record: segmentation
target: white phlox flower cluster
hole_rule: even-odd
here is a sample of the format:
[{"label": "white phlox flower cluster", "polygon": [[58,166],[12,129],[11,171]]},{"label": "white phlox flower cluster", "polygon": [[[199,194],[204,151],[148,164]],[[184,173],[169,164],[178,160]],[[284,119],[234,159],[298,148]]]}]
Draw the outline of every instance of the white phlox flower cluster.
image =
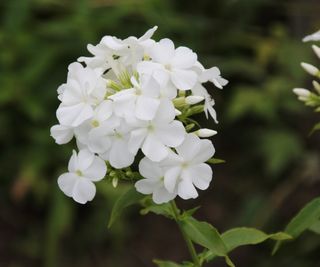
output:
[{"label": "white phlox flower cluster", "polygon": [[56,113],[59,123],[51,128],[51,135],[58,144],[65,144],[75,138],[79,153],[74,151],[69,163],[68,172],[61,175],[58,179],[58,185],[66,195],[83,204],[93,199],[96,191],[95,182],[110,176],[114,185],[125,175],[129,176],[135,174],[131,168],[136,159],[143,157],[139,164],[139,171],[135,184],[136,190],[144,194],[152,194],[154,203],[165,203],[178,196],[184,199],[197,198],[197,189],[204,190],[208,187],[212,178],[212,169],[206,162],[213,156],[215,151],[212,142],[207,138],[217,133],[212,129],[202,129],[190,116],[202,112],[216,120],[216,113],[213,107],[214,101],[202,83],[211,82],[220,89],[228,83],[221,75],[217,66],[206,70],[197,59],[197,54],[187,47],[176,47],[170,39],[163,39],[157,42],[151,38],[158,27],[153,27],[140,38],[130,37],[123,40],[110,36],[104,36],[98,45],[87,45],[92,57],[80,57],[78,61],[69,65],[67,81],[58,88],[58,98],[61,102]]},{"label": "white phlox flower cluster", "polygon": [[[293,91],[298,97],[299,100],[305,103],[305,105],[316,108],[316,111],[320,111],[320,85],[317,79],[320,79],[320,72],[319,68],[313,65],[308,63],[303,62],[302,61],[301,66],[307,73],[315,78],[312,83],[314,88],[314,92],[304,88],[294,88]],[[317,32],[311,35],[307,36],[303,39],[304,42],[313,41],[320,41],[320,31]],[[320,47],[316,45],[312,45],[312,48],[317,57],[320,59]]]}]

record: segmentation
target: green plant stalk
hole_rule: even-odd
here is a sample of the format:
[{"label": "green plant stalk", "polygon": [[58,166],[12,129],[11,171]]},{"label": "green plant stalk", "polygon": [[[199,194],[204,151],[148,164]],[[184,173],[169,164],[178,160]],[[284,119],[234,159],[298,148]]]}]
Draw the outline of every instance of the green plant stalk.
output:
[{"label": "green plant stalk", "polygon": [[193,261],[195,267],[201,267],[201,264],[198,258],[197,252],[196,251],[192,242],[185,231],[184,230],[182,226],[181,221],[179,217],[180,213],[174,200],[173,199],[170,203],[174,215],[174,219],[176,222],[185,241],[188,249]]}]

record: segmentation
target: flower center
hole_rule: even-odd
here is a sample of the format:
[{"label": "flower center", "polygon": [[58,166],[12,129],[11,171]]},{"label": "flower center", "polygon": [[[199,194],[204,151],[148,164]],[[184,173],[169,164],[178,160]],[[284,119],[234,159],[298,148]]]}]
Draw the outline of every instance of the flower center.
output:
[{"label": "flower center", "polygon": [[78,176],[83,176],[83,173],[79,170],[77,170],[76,173]]},{"label": "flower center", "polygon": [[164,66],[165,68],[166,69],[169,71],[171,71],[171,65],[170,64],[167,64]]},{"label": "flower center", "polygon": [[99,125],[99,121],[95,120],[94,119],[91,123],[93,127],[98,127]]},{"label": "flower center", "polygon": [[189,163],[187,162],[183,162],[181,165],[182,170],[183,169],[186,169],[189,165]]}]

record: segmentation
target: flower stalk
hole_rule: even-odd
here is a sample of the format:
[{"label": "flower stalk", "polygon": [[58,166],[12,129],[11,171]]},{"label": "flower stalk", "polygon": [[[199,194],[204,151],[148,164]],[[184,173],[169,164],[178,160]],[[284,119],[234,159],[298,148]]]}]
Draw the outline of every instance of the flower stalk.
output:
[{"label": "flower stalk", "polygon": [[180,217],[180,212],[174,200],[173,200],[171,201],[170,202],[171,208],[174,216],[174,220],[175,220],[185,241],[195,267],[201,267],[201,264],[198,258],[197,253],[192,242],[183,228]]}]

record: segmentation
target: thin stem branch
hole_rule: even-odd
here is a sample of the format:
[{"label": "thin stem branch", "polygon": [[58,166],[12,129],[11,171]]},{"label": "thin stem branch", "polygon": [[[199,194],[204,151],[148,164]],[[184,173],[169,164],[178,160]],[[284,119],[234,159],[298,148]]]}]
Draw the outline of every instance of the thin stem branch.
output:
[{"label": "thin stem branch", "polygon": [[201,265],[197,255],[197,253],[192,242],[183,228],[179,217],[180,213],[179,209],[178,209],[176,204],[174,200],[173,199],[170,203],[174,216],[174,218],[176,222],[185,241],[188,249],[193,261],[195,267],[201,267]]}]

